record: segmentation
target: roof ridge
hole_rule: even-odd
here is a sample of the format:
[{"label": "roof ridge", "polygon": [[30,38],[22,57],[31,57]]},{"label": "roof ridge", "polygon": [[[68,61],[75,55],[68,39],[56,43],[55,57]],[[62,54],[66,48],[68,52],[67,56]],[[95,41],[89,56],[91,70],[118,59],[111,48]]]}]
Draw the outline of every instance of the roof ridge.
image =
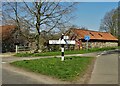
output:
[{"label": "roof ridge", "polygon": [[104,32],[91,30],[84,29],[78,28],[70,28],[76,30],[81,30],[94,32],[98,32],[105,33],[110,33],[108,32]]}]

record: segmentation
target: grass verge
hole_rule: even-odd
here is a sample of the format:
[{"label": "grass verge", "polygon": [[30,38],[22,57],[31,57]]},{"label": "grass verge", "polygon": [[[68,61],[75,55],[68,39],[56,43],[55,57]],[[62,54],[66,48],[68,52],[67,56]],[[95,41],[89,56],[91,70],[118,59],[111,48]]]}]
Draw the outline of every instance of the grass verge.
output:
[{"label": "grass verge", "polygon": [[[94,48],[87,50],[79,50],[65,51],[65,53],[66,55],[71,54],[81,54],[95,52],[107,50],[111,50],[119,48],[117,47],[106,47],[104,48]],[[35,53],[18,53],[13,56],[20,57],[28,57],[32,56],[30,57],[44,56],[52,56],[61,55],[61,51],[58,51],[54,52],[49,52]]]},{"label": "grass verge", "polygon": [[44,58],[33,60],[29,60],[17,61],[10,64],[27,70],[34,72],[40,73],[46,75],[54,77],[52,78],[57,78],[61,80],[71,81],[75,80],[79,77],[82,77],[85,73],[85,72],[88,68],[88,67],[92,62],[94,59],[94,57],[84,57],[76,56],[73,56],[69,57],[65,57],[65,61],[62,62],[61,60],[60,62],[60,58]]}]

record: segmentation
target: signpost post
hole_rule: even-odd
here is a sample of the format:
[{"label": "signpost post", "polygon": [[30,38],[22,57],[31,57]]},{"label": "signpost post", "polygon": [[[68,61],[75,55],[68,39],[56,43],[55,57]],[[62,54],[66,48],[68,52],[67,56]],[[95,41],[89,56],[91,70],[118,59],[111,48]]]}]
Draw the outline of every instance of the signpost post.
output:
[{"label": "signpost post", "polygon": [[87,42],[87,51],[88,49],[88,41],[90,40],[90,36],[88,35],[87,34],[84,38]]},{"label": "signpost post", "polygon": [[61,44],[61,61],[64,61],[64,45],[67,44],[75,44],[75,41],[73,40],[67,40],[70,38],[68,36],[64,36],[64,34],[62,34],[61,38],[58,40],[49,40],[49,44]]}]

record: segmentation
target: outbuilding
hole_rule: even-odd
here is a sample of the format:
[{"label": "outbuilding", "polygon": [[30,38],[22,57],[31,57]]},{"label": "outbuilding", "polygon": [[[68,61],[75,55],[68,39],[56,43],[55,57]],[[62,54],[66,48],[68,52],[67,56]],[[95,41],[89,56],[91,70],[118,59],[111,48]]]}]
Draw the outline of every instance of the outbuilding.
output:
[{"label": "outbuilding", "polygon": [[68,35],[71,40],[75,40],[76,42],[75,47],[73,48],[78,49],[82,49],[86,48],[86,43],[85,36],[89,36],[90,38],[90,40],[88,42],[88,47],[91,48],[96,48],[109,47],[118,46],[118,39],[114,36],[111,34],[107,32],[102,32],[89,30],[81,29],[71,28],[71,29],[67,31],[65,35]]}]

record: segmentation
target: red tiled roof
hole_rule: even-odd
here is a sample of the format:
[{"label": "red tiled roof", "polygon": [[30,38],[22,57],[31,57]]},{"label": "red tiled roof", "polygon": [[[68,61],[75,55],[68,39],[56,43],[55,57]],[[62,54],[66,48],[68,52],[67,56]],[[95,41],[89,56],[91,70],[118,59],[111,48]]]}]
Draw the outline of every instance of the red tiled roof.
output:
[{"label": "red tiled roof", "polygon": [[72,31],[78,35],[81,39],[85,39],[84,38],[85,35],[89,35],[90,37],[90,39],[101,40],[112,40],[117,41],[118,39],[111,34],[107,32],[103,32],[93,31],[80,29],[72,29]]},{"label": "red tiled roof", "polygon": [[3,40],[10,37],[11,36],[13,31],[15,30],[16,26],[12,25],[6,25],[4,26],[0,26],[1,31],[0,29],[0,35],[2,35],[2,38]]}]

